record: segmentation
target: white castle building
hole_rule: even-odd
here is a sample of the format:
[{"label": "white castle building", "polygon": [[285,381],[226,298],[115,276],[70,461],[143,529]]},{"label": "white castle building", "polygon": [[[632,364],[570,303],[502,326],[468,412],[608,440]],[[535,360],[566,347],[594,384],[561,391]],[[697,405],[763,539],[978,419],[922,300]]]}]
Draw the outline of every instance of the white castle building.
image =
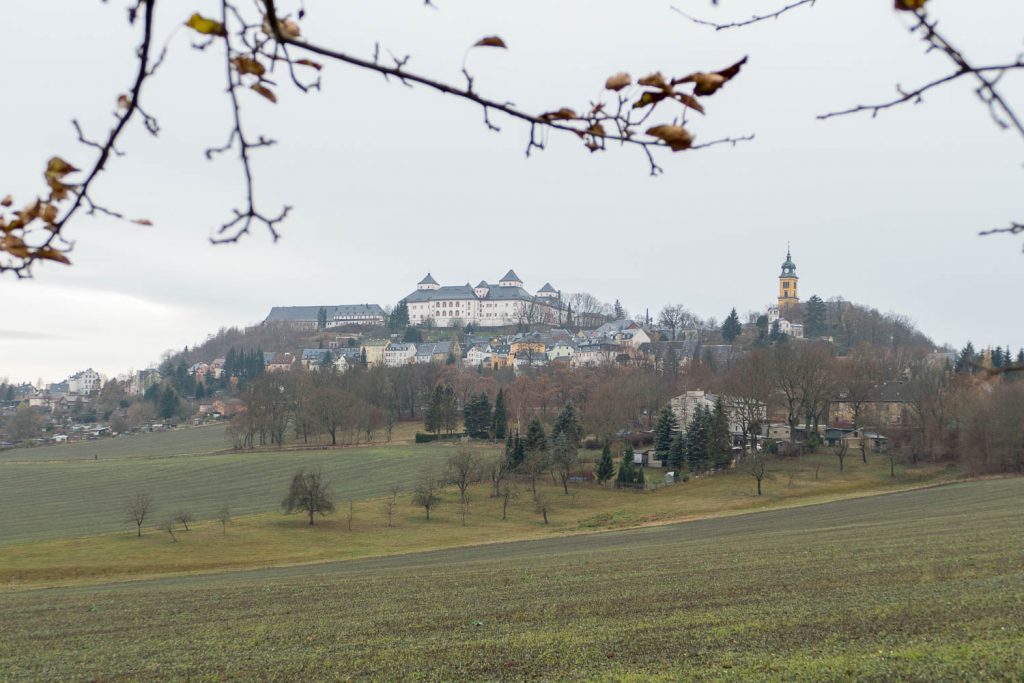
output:
[{"label": "white castle building", "polygon": [[533,324],[542,323],[556,325],[564,323],[565,310],[561,301],[560,292],[547,283],[533,296],[524,289],[522,280],[511,270],[494,285],[482,281],[475,287],[469,285],[442,286],[429,274],[418,283],[416,290],[404,298],[408,306],[410,325],[433,324],[440,327],[463,326],[470,323],[482,327],[498,327],[522,323]]}]

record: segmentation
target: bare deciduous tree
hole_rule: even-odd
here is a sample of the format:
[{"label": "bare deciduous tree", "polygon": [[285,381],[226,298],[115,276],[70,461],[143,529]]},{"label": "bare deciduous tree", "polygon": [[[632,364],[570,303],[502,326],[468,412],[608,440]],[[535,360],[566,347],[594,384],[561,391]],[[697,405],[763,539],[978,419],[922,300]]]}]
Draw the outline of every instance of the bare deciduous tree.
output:
[{"label": "bare deciduous tree", "polygon": [[[654,73],[636,80],[624,72],[610,75],[597,99],[575,109],[557,104],[551,111],[536,113],[519,108],[506,98],[489,99],[476,90],[474,78],[463,60],[463,84],[446,83],[409,69],[409,56],[397,57],[377,44],[372,55],[359,56],[309,41],[302,33],[303,7],[294,15],[279,10],[277,0],[261,0],[251,3],[221,0],[217,17],[178,15],[192,33],[194,48],[222,58],[231,115],[226,143],[204,150],[207,158],[237,151],[244,189],[244,200],[215,231],[213,243],[233,243],[260,225],[277,241],[280,223],[290,214],[290,205],[271,213],[260,207],[255,191],[253,154],[277,141],[250,131],[240,104],[243,92],[253,92],[275,104],[285,80],[303,92],[320,89],[319,72],[326,66],[311,57],[375,73],[410,87],[417,86],[455,97],[482,108],[484,126],[496,131],[501,129],[490,118],[497,113],[529,127],[526,153],[545,149],[548,130],[575,136],[592,152],[603,151],[610,142],[643,150],[652,176],[661,173],[652,152],[659,147],[676,152],[751,139],[750,135],[695,144],[686,113],[706,111],[698,98],[706,98],[739,73],[745,59],[715,73],[712,85],[701,71],[679,79]],[[141,119],[146,131],[155,137],[160,131],[159,121],[143,107],[143,85],[157,74],[169,48],[156,52],[157,0],[128,0],[128,22],[139,30],[139,43],[134,52],[135,73],[128,90],[117,98],[116,118],[108,131],[98,139],[90,136],[77,121],[72,121],[80,142],[97,153],[81,180],[76,180],[80,170],[60,157],[51,157],[44,171],[48,193],[4,215],[14,200],[5,197],[0,212],[6,234],[0,245],[0,253],[6,256],[0,267],[24,277],[38,260],[70,264],[67,253],[72,247],[62,231],[70,220],[82,211],[130,221],[125,215],[95,202],[92,185],[111,160],[123,153],[118,144],[132,119]],[[469,45],[469,49],[508,49],[504,39],[489,35]],[[137,217],[134,222],[148,226],[151,221]]]},{"label": "bare deciduous tree", "polygon": [[750,454],[745,460],[745,467],[747,471],[757,481],[757,495],[762,496],[762,482],[767,473],[767,458],[763,453],[755,451]]},{"label": "bare deciduous tree", "polygon": [[500,491],[500,497],[502,501],[502,520],[507,520],[507,511],[511,501],[518,497],[519,491],[517,486],[512,482],[506,480],[502,483]]},{"label": "bare deciduous tree", "polygon": [[225,504],[218,511],[216,518],[218,522],[222,525],[222,534],[226,537],[226,526],[232,522],[232,517],[230,507]]},{"label": "bare deciduous tree", "polygon": [[125,510],[129,520],[136,524],[137,528],[137,536],[141,538],[141,527],[145,520],[151,513],[153,509],[153,501],[152,496],[148,493],[140,493],[126,501],[125,506]]},{"label": "bare deciduous tree", "polygon": [[541,493],[535,496],[535,509],[538,514],[542,515],[543,522],[546,526],[549,522],[548,516],[552,509],[552,502],[545,493]]},{"label": "bare deciduous tree", "polygon": [[382,502],[382,510],[386,520],[386,527],[393,527],[393,517],[399,491],[398,487],[392,487],[389,496]]},{"label": "bare deciduous tree", "polygon": [[478,456],[472,449],[461,447],[446,461],[446,482],[457,487],[460,494],[460,503],[465,503],[468,487],[479,480],[480,476],[480,465]]},{"label": "bare deciduous tree", "polygon": [[431,467],[428,466],[421,470],[419,477],[413,492],[412,501],[413,505],[424,508],[427,521],[430,519],[430,511],[440,503],[441,499],[439,495],[440,489],[438,478]]},{"label": "bare deciduous tree", "polygon": [[194,521],[195,517],[189,510],[180,510],[172,516],[172,521],[176,522],[184,526],[185,531],[190,531],[189,523]]}]

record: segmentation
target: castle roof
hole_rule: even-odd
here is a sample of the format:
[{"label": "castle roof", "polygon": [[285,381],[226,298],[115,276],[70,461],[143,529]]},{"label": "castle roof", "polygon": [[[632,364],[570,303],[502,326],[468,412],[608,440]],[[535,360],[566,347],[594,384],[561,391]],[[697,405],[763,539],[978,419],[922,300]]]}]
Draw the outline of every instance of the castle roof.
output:
[{"label": "castle roof", "polygon": [[439,285],[429,272],[425,278],[418,283],[420,285]]},{"label": "castle roof", "polygon": [[522,280],[515,274],[513,270],[510,269],[503,278],[501,278],[500,282],[522,282]]},{"label": "castle roof", "polygon": [[545,293],[557,293],[557,290],[553,288],[553,287],[550,283],[546,283],[539,291]]}]

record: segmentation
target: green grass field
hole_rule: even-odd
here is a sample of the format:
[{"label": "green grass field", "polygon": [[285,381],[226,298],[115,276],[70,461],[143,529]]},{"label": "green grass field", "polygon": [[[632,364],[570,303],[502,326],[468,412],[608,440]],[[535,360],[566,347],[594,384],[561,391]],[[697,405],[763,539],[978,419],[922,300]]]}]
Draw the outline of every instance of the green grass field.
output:
[{"label": "green grass field", "polygon": [[541,680],[1012,681],[1024,679],[1024,478],[964,483],[881,496],[679,524],[355,561],[62,589],[5,593],[0,604],[0,677],[9,680]]},{"label": "green grass field", "polygon": [[[463,526],[455,488],[451,486],[427,523],[422,509],[413,507],[408,492],[399,495],[391,529],[386,527],[380,497],[395,483],[410,489],[420,463],[435,462],[439,469],[454,447],[429,444],[345,449],[318,453],[258,453],[121,461],[108,463],[51,463],[3,468],[32,475],[34,479],[0,482],[0,506],[10,510],[12,532],[24,535],[0,546],[0,590],[33,585],[53,585],[155,575],[257,567],[389,555],[438,548],[604,531],[868,495],[950,481],[958,474],[940,467],[901,468],[898,478],[888,477],[888,464],[877,458],[849,463],[840,475],[834,457],[823,455],[773,461],[764,496],[757,497],[754,479],[738,470],[641,493],[590,485],[572,487],[570,497],[548,480],[540,489],[552,502],[548,525],[535,511],[532,496],[524,481],[504,520],[500,500],[491,497],[485,482],[471,487],[471,507]],[[299,464],[321,464],[333,483],[339,510],[309,529],[303,516],[283,516],[277,508],[291,474]],[[212,515],[225,500],[230,501],[237,517],[226,535],[215,521],[200,522],[174,539],[156,526],[181,505],[205,516]],[[120,508],[122,490],[152,489],[158,508],[140,539]],[[348,500],[354,500],[354,519],[350,530],[347,520]],[[55,504],[64,505],[64,514],[56,515]]]},{"label": "green grass field", "polygon": [[17,448],[0,452],[0,465],[10,462],[32,462],[92,460],[97,457],[101,460],[110,460],[143,457],[147,458],[207,454],[230,448],[231,444],[226,434],[225,424],[176,429],[163,432],[143,433],[86,441],[80,441],[30,448]]},{"label": "green grass field", "polygon": [[[169,454],[170,445],[162,443],[131,458],[121,450],[109,458],[106,452],[98,459],[0,462],[0,543],[96,534],[125,528],[124,500],[138,493],[149,492],[155,503],[154,522],[180,508],[190,510],[200,518],[212,517],[223,504],[228,504],[237,516],[277,509],[293,473],[300,467],[320,466],[329,477],[339,500],[360,499],[383,495],[394,485],[409,487],[425,462],[441,463],[451,452],[450,446],[432,444],[355,447],[320,451],[231,452],[209,455]],[[122,449],[117,439],[112,439],[109,448]],[[183,430],[182,434],[192,439],[189,432],[210,430]]]}]

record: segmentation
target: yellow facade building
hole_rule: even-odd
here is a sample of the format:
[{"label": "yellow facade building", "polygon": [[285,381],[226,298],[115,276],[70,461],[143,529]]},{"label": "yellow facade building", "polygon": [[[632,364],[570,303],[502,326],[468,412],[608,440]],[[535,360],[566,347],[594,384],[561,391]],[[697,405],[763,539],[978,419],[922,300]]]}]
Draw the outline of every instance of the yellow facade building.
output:
[{"label": "yellow facade building", "polygon": [[789,307],[799,303],[798,286],[798,277],[795,271],[795,265],[791,257],[790,249],[787,246],[787,256],[785,261],[782,265],[782,270],[779,278],[778,305],[780,314],[785,315],[784,311]]}]

